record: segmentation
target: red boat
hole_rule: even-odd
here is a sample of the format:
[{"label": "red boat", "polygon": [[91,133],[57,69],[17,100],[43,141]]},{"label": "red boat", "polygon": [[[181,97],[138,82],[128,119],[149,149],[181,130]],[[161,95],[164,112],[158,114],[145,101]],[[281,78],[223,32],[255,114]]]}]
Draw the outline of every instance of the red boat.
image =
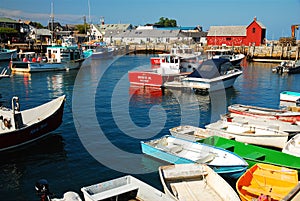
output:
[{"label": "red boat", "polygon": [[152,61],[160,64],[158,68],[153,68],[149,70],[145,71],[129,71],[128,74],[129,81],[131,85],[147,86],[158,87],[162,87],[164,83],[168,81],[168,82],[173,81],[177,77],[189,74],[195,70],[199,66],[202,61],[199,54],[192,53],[190,48],[186,48],[186,49],[177,47],[179,48],[172,48],[171,53],[169,54],[160,54],[159,57],[151,58],[151,65]]},{"label": "red boat", "polygon": [[261,107],[253,106],[239,104],[236,104],[228,106],[228,111],[232,113],[235,113],[248,116],[252,116],[265,118],[270,119],[277,119],[282,121],[295,123],[300,122],[300,112],[295,112],[284,109],[274,109]]},{"label": "red boat", "polygon": [[150,59],[151,65],[158,65],[159,67],[160,63],[161,58],[159,57],[151,57]]}]

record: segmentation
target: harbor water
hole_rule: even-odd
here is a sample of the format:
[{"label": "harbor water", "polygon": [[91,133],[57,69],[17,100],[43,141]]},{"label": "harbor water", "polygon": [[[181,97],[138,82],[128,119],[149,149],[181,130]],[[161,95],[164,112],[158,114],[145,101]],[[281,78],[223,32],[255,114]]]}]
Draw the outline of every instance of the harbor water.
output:
[{"label": "harbor water", "polygon": [[[211,122],[218,120],[220,115],[226,112],[228,105],[238,103],[275,108],[279,108],[279,94],[283,91],[300,91],[300,74],[290,75],[280,75],[272,73],[271,68],[278,64],[252,62],[254,63],[243,62],[243,74],[237,78],[234,87],[205,95],[195,94],[191,92],[176,90],[161,90],[145,88],[131,88],[128,81],[128,71],[133,70],[150,68],[150,55],[125,55],[113,59],[101,60],[91,60],[84,64],[80,70],[74,70],[59,72],[47,72],[27,74],[14,74],[11,78],[0,80],[0,104],[11,108],[11,99],[14,95],[19,97],[21,110],[32,108],[61,95],[66,94],[66,102],[61,126],[45,138],[29,145],[13,150],[0,153],[0,200],[6,201],[25,200],[40,200],[35,193],[34,184],[41,178],[47,179],[54,197],[62,197],[66,191],[74,191],[82,195],[80,190],[82,187],[98,183],[128,174],[132,175],[162,190],[157,170],[160,165],[166,165],[166,163],[141,154],[140,142],[160,137],[169,133],[169,129],[176,126],[187,124],[202,127]],[[1,62],[0,67],[8,66],[8,62]]]}]

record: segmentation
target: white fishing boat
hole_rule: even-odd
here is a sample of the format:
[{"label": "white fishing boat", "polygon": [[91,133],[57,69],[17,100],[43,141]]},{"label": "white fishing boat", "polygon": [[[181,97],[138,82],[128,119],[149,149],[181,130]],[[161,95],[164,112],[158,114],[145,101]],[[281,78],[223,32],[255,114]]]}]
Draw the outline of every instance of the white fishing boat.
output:
[{"label": "white fishing boat", "polygon": [[206,50],[207,55],[208,59],[212,59],[225,58],[229,59],[231,63],[235,66],[240,65],[241,61],[245,58],[245,55],[241,53],[234,53],[233,49],[225,48],[227,47],[223,47],[221,48],[215,48]]},{"label": "white fishing boat", "polygon": [[218,201],[240,201],[239,197],[233,188],[219,175],[208,166],[204,164],[178,164],[174,165],[163,166],[159,167],[159,173],[160,179],[164,189],[165,193],[171,197],[175,200],[180,201],[211,201],[209,200]]},{"label": "white fishing boat", "polygon": [[224,149],[218,148],[204,144],[178,138],[171,136],[167,135],[160,138],[151,140],[147,142],[141,142],[142,152],[148,155],[168,162],[174,164],[197,163],[204,163],[208,165],[215,171],[223,176],[227,177],[238,178],[246,170],[248,165],[246,161],[237,155],[229,151]]},{"label": "white fishing boat", "polygon": [[35,57],[34,56],[30,57],[25,57],[20,59],[16,61],[12,60],[10,62],[10,67],[13,72],[35,72],[50,71],[67,70],[76,69],[80,68],[85,59],[82,51],[78,47],[71,46],[73,47],[63,46],[51,46],[47,48],[47,52],[43,60],[43,58],[39,56]]},{"label": "white fishing boat", "polygon": [[282,150],[282,152],[292,155],[300,157],[300,134],[298,134],[294,136],[287,142],[286,143]]},{"label": "white fishing boat", "polygon": [[85,201],[91,201],[112,200],[130,200],[135,201],[133,200],[154,201],[172,201],[172,198],[144,182],[132,176],[128,175],[126,176],[107,181],[89,186],[81,188],[81,190],[84,196]]},{"label": "white fishing boat", "polygon": [[210,135],[214,135],[230,139],[234,139],[237,141],[252,144],[263,146],[279,148],[282,149],[287,141],[288,139],[289,133],[270,128],[267,128],[263,126],[255,125],[250,125],[246,123],[231,122],[226,119],[223,119],[216,122],[209,124],[205,126],[210,133]]},{"label": "white fishing boat", "polygon": [[215,91],[225,89],[233,86],[236,79],[243,73],[242,70],[236,68],[230,63],[228,59],[222,58],[217,59],[210,59],[206,60],[196,69],[191,73],[185,76],[182,76],[177,79],[173,81],[169,81],[164,84],[164,87],[169,88],[192,89],[197,92],[208,91]]}]

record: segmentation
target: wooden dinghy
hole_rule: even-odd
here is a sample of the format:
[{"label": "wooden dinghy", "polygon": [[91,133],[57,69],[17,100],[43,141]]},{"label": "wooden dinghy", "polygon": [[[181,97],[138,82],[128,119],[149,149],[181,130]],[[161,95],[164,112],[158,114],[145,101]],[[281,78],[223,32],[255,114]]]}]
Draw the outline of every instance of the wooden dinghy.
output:
[{"label": "wooden dinghy", "polygon": [[128,175],[126,176],[107,181],[89,186],[81,188],[81,190],[84,196],[85,201],[91,201],[112,200],[133,201],[137,200],[138,201],[173,201],[173,199],[167,195],[138,179],[132,176]]},{"label": "wooden dinghy", "polygon": [[300,132],[300,125],[296,123],[288,122],[281,121],[277,119],[271,119],[263,118],[252,116],[243,115],[235,113],[226,113],[228,114],[221,115],[221,119],[225,120],[229,122],[235,122],[240,123],[247,124],[251,126],[261,126],[263,127],[272,129],[286,132],[291,133],[296,133]]},{"label": "wooden dinghy", "polygon": [[210,136],[207,130],[205,129],[194,126],[188,125],[183,125],[181,126],[174,127],[170,129],[169,130],[170,134],[175,137],[184,139],[194,141],[196,141],[207,137]]},{"label": "wooden dinghy", "polygon": [[270,128],[265,127],[257,125],[250,125],[246,123],[230,122],[226,120],[220,120],[205,126],[209,131],[211,136],[215,135],[217,136],[224,137],[230,139],[234,139],[237,141],[252,144],[263,146],[279,148],[282,149],[284,145],[288,139],[289,133]]},{"label": "wooden dinghy", "polygon": [[296,112],[290,111],[286,109],[275,109],[260,107],[248,105],[237,104],[233,104],[233,105],[228,106],[228,111],[232,113],[235,113],[250,116],[254,116],[264,118],[273,119],[277,119],[283,121],[291,122],[293,123],[299,121],[300,121],[300,112]]},{"label": "wooden dinghy", "polygon": [[270,149],[259,146],[249,144],[235,141],[217,136],[212,136],[205,139],[200,140],[199,142],[213,146],[221,148],[226,149],[244,158],[249,165],[250,168],[257,163],[263,163],[275,165],[284,167],[294,169],[300,172],[300,157],[294,156],[283,152],[278,150]]},{"label": "wooden dinghy", "polygon": [[231,186],[219,175],[215,172],[208,166],[204,164],[178,164],[174,165],[163,166],[159,167],[159,173],[160,179],[164,189],[165,193],[171,197],[175,200],[182,201],[207,201],[211,200],[216,201],[238,201],[240,200],[237,194]]},{"label": "wooden dinghy", "polygon": [[282,150],[282,152],[292,155],[299,157],[300,157],[300,134],[298,134],[294,136],[287,142]]},{"label": "wooden dinghy", "polygon": [[236,184],[236,188],[239,195],[242,201],[262,200],[266,200],[277,201],[281,200],[287,195],[288,195],[291,190],[297,186],[298,182],[298,172],[295,170],[278,166],[268,164],[258,163],[253,166],[242,175],[238,180]]},{"label": "wooden dinghy", "polygon": [[227,150],[222,149],[207,145],[178,138],[171,136],[167,135],[160,138],[148,141],[149,142],[141,142],[142,152],[148,155],[168,162],[174,164],[199,163],[203,164],[204,163],[208,165],[215,171],[223,176],[228,177],[237,178],[244,173],[248,166],[247,162],[243,159],[237,155]]}]

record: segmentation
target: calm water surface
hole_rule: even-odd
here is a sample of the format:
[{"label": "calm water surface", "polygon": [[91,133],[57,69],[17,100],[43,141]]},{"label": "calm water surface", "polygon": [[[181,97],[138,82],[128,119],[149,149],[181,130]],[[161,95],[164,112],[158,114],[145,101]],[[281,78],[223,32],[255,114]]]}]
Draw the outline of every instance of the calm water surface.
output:
[{"label": "calm water surface", "polygon": [[[0,103],[10,107],[11,98],[16,95],[20,98],[21,110],[37,106],[61,95],[66,94],[66,101],[62,125],[50,135],[42,140],[20,149],[0,153],[0,200],[38,200],[34,188],[35,182],[43,177],[48,180],[51,192],[60,197],[67,191],[75,191],[81,195],[80,188],[128,174],[131,174],[156,187],[161,189],[157,168],[165,163],[141,154],[140,145],[140,140],[147,140],[168,134],[168,129],[181,124],[189,124],[203,127],[207,124],[218,119],[220,114],[226,112],[226,107],[231,104],[237,103],[276,108],[279,106],[279,93],[284,90],[300,91],[300,75],[280,76],[271,72],[271,67],[277,64],[253,63],[244,63],[244,73],[236,81],[233,88],[206,96],[178,91],[167,90],[163,93],[157,90],[129,88],[127,72],[136,68],[143,69],[149,68],[149,59],[151,55],[140,55],[136,56],[126,56],[113,60],[92,61],[82,67],[79,71],[20,74],[13,75],[10,79],[0,79]],[[8,65],[3,61],[0,66]]]}]

